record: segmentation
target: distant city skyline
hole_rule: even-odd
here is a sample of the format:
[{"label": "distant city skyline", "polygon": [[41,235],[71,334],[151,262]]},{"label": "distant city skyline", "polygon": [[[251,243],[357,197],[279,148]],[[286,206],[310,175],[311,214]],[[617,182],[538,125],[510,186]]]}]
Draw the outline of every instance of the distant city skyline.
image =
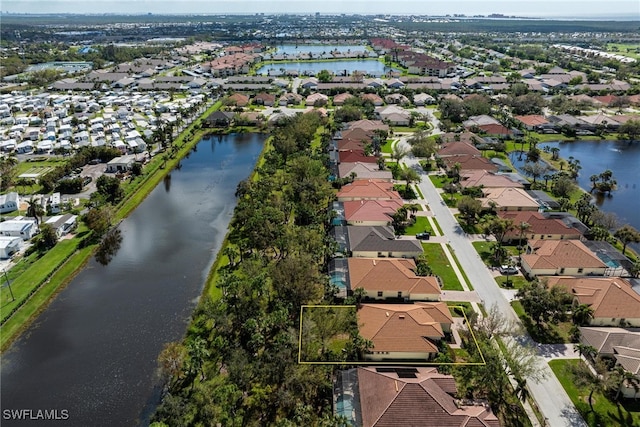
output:
[{"label": "distant city skyline", "polygon": [[454,0],[443,2],[432,0],[325,0],[316,2],[309,0],[238,0],[232,1],[210,0],[104,0],[89,1],[69,0],[3,0],[0,6],[3,13],[26,13],[135,14],[245,14],[264,13],[268,14],[301,13],[307,14],[316,12],[330,14],[340,13],[351,14],[443,15],[464,14],[468,16],[477,15],[502,14],[512,16],[550,18],[572,18],[640,20],[640,2],[636,0],[562,0],[558,1],[548,0],[509,1],[499,0]]}]

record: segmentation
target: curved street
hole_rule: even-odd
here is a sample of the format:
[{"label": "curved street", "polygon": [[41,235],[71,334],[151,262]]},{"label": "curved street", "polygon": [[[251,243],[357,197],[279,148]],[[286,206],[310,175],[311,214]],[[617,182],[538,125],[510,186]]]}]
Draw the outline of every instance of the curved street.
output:
[{"label": "curved street", "polygon": [[[410,155],[402,159],[405,165],[414,169],[420,174],[422,181],[417,185],[424,196],[464,270],[469,278],[487,310],[495,305],[508,321],[519,324],[520,321],[503,293],[472,245],[469,237],[460,226],[450,210],[445,204],[436,188],[418,163],[418,159]],[[538,350],[538,365],[540,370],[544,372],[546,378],[539,382],[528,381],[528,387],[546,421],[547,425],[551,427],[586,427],[586,424],[567,395],[563,388],[549,367],[544,356]],[[519,343],[538,347],[527,334],[515,338]],[[396,143],[405,145],[409,148],[404,137]],[[557,350],[562,353],[562,348]]]}]

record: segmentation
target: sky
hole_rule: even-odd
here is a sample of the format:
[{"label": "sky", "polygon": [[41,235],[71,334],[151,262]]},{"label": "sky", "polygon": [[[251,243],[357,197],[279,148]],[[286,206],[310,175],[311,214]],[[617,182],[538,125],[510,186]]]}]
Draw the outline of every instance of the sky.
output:
[{"label": "sky", "polygon": [[630,20],[640,20],[640,0],[451,0],[269,0],[83,0],[1,0],[0,7],[3,13],[75,13],[174,14],[195,13],[199,14],[264,13],[331,13],[443,15],[447,14],[486,15],[494,13],[509,15],[533,17],[600,18],[604,19],[611,18]]}]

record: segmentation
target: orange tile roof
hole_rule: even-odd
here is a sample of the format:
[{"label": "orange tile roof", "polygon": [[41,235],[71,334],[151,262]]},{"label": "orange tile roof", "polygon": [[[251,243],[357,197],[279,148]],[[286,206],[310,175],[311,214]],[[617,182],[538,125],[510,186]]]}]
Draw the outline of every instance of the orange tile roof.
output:
[{"label": "orange tile roof", "polygon": [[534,253],[522,255],[522,260],[533,269],[568,268],[605,268],[606,266],[585,244],[578,240],[530,240],[527,245],[534,249]]},{"label": "orange tile roof", "polygon": [[[526,223],[530,225],[529,229],[525,232],[525,236],[533,234],[548,235],[559,235],[576,237],[581,235],[580,231],[575,228],[569,227],[562,221],[558,219],[546,218],[541,212],[524,211],[519,212],[499,212],[500,217],[513,220],[514,225],[517,226],[522,223]],[[517,230],[513,230],[506,235],[512,238],[514,237],[519,238],[520,232]]]},{"label": "orange tile roof", "polygon": [[425,294],[436,295],[441,293],[440,288],[436,278],[432,276],[424,277],[415,275],[416,264],[413,260],[409,259],[392,258],[388,259],[348,258],[349,276],[352,289],[362,288],[368,291],[402,291],[404,296],[411,293],[420,294]]},{"label": "orange tile roof", "polygon": [[380,221],[391,222],[391,216],[396,213],[399,208],[403,206],[402,201],[394,200],[355,200],[353,201],[347,201],[343,202],[344,206],[345,218],[347,222],[370,221]]},{"label": "orange tile roof", "polygon": [[521,115],[519,116],[514,116],[514,120],[515,119],[529,126],[540,126],[548,123],[548,121],[543,117],[545,116],[537,115]]},{"label": "orange tile roof", "polygon": [[456,155],[462,155],[481,156],[481,151],[476,148],[475,146],[468,142],[456,141],[443,144],[441,149],[436,154],[441,157]]},{"label": "orange tile roof", "polygon": [[497,171],[498,167],[489,160],[485,158],[480,155],[451,155],[453,156],[443,157],[443,160],[449,169],[456,163],[460,163],[461,170],[466,170],[477,169],[491,171]]},{"label": "orange tile roof", "polygon": [[373,351],[436,353],[437,349],[436,341],[444,337],[442,323],[451,324],[453,320],[445,303],[417,303],[412,305],[402,304],[362,304],[357,314],[360,333],[365,339],[371,340],[374,344]]},{"label": "orange tile roof", "polygon": [[376,199],[380,200],[384,199],[391,200],[401,200],[401,196],[397,191],[393,190],[393,183],[388,181],[370,180],[356,179],[353,183],[343,186],[337,194],[337,199],[342,200],[347,198],[356,200],[361,199]]},{"label": "orange tile roof", "polygon": [[523,189],[508,187],[506,188],[488,188],[483,190],[484,197],[479,199],[481,202],[483,207],[489,207],[489,202],[493,201],[497,206],[498,208],[503,207],[512,207],[533,208],[537,209],[539,207],[539,203],[534,199],[525,191]]},{"label": "orange tile roof", "polygon": [[364,150],[345,150],[343,151],[339,151],[339,158],[340,162],[351,163],[359,162],[368,163],[378,163],[378,158],[374,156],[366,156]]},{"label": "orange tile roof", "polygon": [[582,304],[590,305],[594,311],[593,318],[640,318],[640,296],[632,289],[631,285],[627,280],[617,277],[596,278],[580,277],[553,276],[548,279],[549,286],[562,286]]},{"label": "orange tile roof", "polygon": [[469,170],[461,172],[461,180],[460,185],[463,187],[478,187],[493,188],[500,187],[505,188],[507,187],[522,188],[522,184],[514,181],[507,177],[507,176],[484,170]]}]

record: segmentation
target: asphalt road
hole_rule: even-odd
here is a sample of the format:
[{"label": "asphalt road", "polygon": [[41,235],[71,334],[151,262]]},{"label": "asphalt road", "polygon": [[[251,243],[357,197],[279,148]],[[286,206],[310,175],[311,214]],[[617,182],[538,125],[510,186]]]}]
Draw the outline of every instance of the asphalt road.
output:
[{"label": "asphalt road", "polygon": [[[418,185],[455,253],[461,265],[469,278],[487,310],[495,305],[507,320],[519,325],[520,321],[494,279],[476,251],[467,235],[462,229],[449,209],[445,204],[433,184],[414,157],[406,157],[403,161],[408,166],[413,168],[420,173],[422,180]],[[548,427],[586,427],[586,424],[574,406],[561,385],[549,367],[544,357],[539,356],[538,365],[540,370],[544,372],[546,378],[539,382],[528,381],[529,389],[541,412],[546,417]],[[517,342],[534,345],[531,338],[527,335],[516,337]],[[399,143],[406,144],[403,137]]]}]

